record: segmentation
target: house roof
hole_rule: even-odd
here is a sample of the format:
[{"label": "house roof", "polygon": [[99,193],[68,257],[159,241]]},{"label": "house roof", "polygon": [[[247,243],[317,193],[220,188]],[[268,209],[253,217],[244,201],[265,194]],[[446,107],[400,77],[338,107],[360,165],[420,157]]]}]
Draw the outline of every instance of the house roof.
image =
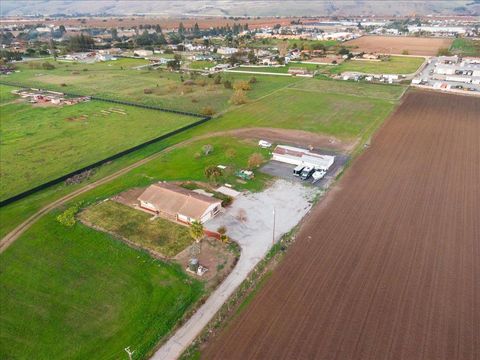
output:
[{"label": "house roof", "polygon": [[147,202],[155,206],[157,210],[174,216],[178,214],[184,215],[194,219],[198,219],[204,215],[208,208],[213,204],[221,204],[220,200],[200,194],[194,192],[172,184],[164,183],[157,183],[148,187],[138,198],[139,201]]}]

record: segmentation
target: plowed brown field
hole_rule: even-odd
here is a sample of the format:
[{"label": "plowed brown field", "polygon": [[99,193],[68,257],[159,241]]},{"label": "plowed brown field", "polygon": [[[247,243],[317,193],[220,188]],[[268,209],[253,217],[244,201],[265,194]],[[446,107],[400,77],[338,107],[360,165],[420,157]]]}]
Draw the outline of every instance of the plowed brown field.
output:
[{"label": "plowed brown field", "polygon": [[469,97],[416,91],[410,93],[374,139],[372,147],[357,159],[335,189],[311,214],[282,263],[244,311],[203,351],[204,359],[380,359],[402,359],[469,360],[480,359],[480,99]]},{"label": "plowed brown field", "polygon": [[344,46],[351,46],[360,51],[387,54],[401,54],[405,51],[407,51],[409,55],[414,55],[433,56],[437,55],[439,49],[444,48],[449,48],[453,40],[446,38],[437,38],[389,36],[363,36],[357,39],[345,42]]}]

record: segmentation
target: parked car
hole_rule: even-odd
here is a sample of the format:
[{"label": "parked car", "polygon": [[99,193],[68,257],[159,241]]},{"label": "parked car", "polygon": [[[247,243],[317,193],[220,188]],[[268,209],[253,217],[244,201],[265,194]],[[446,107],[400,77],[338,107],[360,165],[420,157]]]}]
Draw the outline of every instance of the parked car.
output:
[{"label": "parked car", "polygon": [[304,168],[300,176],[300,177],[302,180],[306,180],[310,178],[314,172],[316,170],[312,167],[307,166],[307,167]]},{"label": "parked car", "polygon": [[298,165],[298,166],[294,168],[293,173],[294,176],[301,176],[301,174],[305,167],[304,165]]},{"label": "parked car", "polygon": [[264,140],[260,140],[258,144],[260,147],[265,148],[269,148],[273,145],[269,142]]}]

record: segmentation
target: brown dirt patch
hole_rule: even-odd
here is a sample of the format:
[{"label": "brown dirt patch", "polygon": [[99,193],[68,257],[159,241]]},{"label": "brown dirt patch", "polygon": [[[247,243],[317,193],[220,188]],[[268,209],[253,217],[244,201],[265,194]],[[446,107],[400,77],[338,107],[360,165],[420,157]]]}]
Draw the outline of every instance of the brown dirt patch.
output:
[{"label": "brown dirt patch", "polygon": [[362,36],[360,38],[348,41],[343,44],[346,46],[352,47],[356,50],[372,53],[391,54],[401,54],[407,50],[409,55],[414,55],[433,56],[437,55],[439,49],[444,48],[449,48],[453,40],[446,38],[405,37],[380,36]]},{"label": "brown dirt patch", "polygon": [[350,152],[357,143],[354,141],[342,141],[334,137],[316,134],[300,130],[269,128],[248,128],[235,130],[230,132],[231,135],[243,138],[262,139],[272,142],[280,142],[293,145],[301,145],[305,146],[312,145],[312,147],[330,149],[342,152]]},{"label": "brown dirt patch", "polygon": [[412,91],[374,139],[371,147],[357,159],[339,183],[341,190],[328,195],[329,204],[315,208],[297,235],[297,239],[283,261],[249,305],[205,351],[205,359],[433,359],[439,360],[477,359],[480,351],[479,335],[480,327],[480,224],[478,220],[480,211],[480,101],[472,97]]}]

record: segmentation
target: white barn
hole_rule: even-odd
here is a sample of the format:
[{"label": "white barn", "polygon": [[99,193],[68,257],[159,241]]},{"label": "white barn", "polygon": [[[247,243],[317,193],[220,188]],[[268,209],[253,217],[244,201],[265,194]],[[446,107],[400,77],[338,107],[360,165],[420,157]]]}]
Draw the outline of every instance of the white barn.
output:
[{"label": "white barn", "polygon": [[284,145],[278,145],[273,152],[273,160],[294,165],[303,165],[312,167],[318,170],[323,170],[327,171],[332,165],[334,163],[335,157],[330,155],[323,155],[312,152],[308,150]]}]

